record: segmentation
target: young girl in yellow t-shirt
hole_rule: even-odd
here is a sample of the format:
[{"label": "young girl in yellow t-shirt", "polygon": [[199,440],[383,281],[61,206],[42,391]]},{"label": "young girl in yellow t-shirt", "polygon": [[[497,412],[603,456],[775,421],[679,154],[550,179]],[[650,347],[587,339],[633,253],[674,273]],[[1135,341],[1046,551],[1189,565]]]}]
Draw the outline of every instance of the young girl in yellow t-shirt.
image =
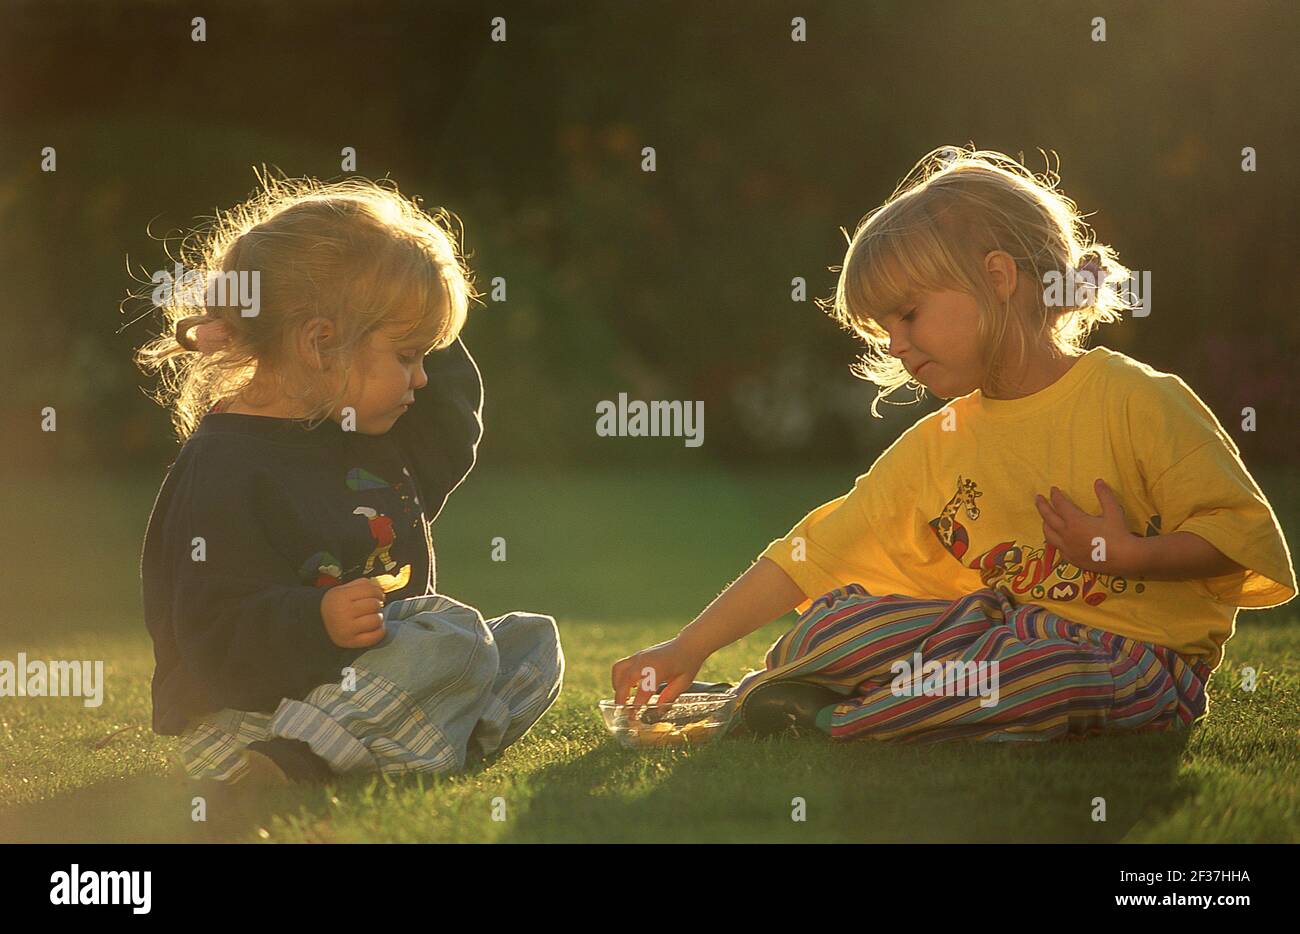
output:
[{"label": "young girl in yellow t-shirt", "polygon": [[905,431],[845,495],[810,512],[673,639],[615,662],[612,673],[616,699],[675,701],[711,653],[797,607],[804,615],[736,689],[739,727],[757,733],[814,724],[835,738],[1037,740],[1104,732],[1158,730],[1189,724],[1207,711],[1205,686],[1233,630],[1237,608],[1276,606],[1297,592],[1290,556],[1273,512],[1215,416],[1182,381],[1106,348],[1082,349],[1092,328],[1135,306],[1134,278],[1109,247],[1094,242],[1082,217],[1051,176],[1037,177],[1003,154],[945,147],[925,156],[886,203],[862,221],[848,247],[831,313],[868,344],[859,371],[881,388],[876,401],[904,385],[920,386],[951,402]]}]

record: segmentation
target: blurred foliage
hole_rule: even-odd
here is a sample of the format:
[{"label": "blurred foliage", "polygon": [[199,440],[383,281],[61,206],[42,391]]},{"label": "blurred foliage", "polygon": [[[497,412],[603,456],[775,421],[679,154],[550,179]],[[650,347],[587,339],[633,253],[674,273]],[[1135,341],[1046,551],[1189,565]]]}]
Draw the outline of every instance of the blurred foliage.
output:
[{"label": "blurred foliage", "polygon": [[[1114,3],[861,3],[794,3],[380,3],[234,4],[207,11],[207,43],[190,42],[191,5],[169,2],[7,3],[0,52],[0,261],[9,276],[2,307],[11,356],[0,427],[23,465],[165,466],[175,454],[165,412],[145,399],[129,353],[159,327],[158,318],[118,314],[125,292],[170,263],[160,239],[247,195],[256,165],[336,179],[341,147],[356,146],[361,175],[394,178],[404,191],[459,214],[481,287],[505,276],[508,300],[476,310],[465,333],[489,387],[483,457],[494,462],[619,463],[850,461],[862,467],[931,402],[870,418],[872,388],[848,374],[857,346],[812,304],[832,292],[848,229],[886,197],[918,157],[937,145],[973,143],[1019,155],[1036,172],[1047,168],[1038,148],[1059,153],[1063,186],[1130,267],[1153,272],[1153,314],[1102,330],[1095,340],[1183,376],[1220,415],[1250,463],[1283,461],[1296,452],[1291,376],[1299,331],[1290,297],[1300,183],[1288,161],[1298,139],[1294,4]],[[595,436],[595,404],[623,392],[640,399],[705,399],[705,446]],[[59,410],[58,438],[32,435],[43,405]],[[506,16],[508,42],[489,43],[489,19]],[[57,147],[58,172],[39,172],[41,147]],[[1258,431],[1238,432],[1242,406],[1258,409]],[[790,19],[807,17],[808,42],[790,42]],[[1091,17],[1107,17],[1107,42],[1090,42]],[[1259,172],[1240,171],[1243,146],[1259,151]],[[642,146],[656,147],[657,172],[640,171]],[[807,279],[809,301],[791,302],[792,277]]]}]

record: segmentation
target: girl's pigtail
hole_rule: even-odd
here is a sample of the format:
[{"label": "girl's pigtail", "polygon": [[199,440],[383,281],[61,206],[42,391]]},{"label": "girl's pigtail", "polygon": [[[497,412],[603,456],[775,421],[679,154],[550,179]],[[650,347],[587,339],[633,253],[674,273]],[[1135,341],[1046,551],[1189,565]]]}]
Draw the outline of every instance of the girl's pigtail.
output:
[{"label": "girl's pigtail", "polygon": [[1075,308],[1089,308],[1096,304],[1099,293],[1104,285],[1107,273],[1103,258],[1095,248],[1084,249],[1074,270],[1074,277],[1077,285],[1075,293],[1078,299],[1075,304]]}]

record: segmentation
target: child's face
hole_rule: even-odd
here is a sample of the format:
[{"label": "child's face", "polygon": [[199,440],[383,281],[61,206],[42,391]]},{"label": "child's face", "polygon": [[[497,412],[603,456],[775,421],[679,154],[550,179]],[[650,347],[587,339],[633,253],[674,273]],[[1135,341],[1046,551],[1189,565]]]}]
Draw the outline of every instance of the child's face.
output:
[{"label": "child's face", "polygon": [[[377,435],[388,432],[414,400],[414,392],[428,383],[423,367],[423,357],[430,348],[418,338],[397,338],[393,327],[382,327],[371,333],[369,341],[356,355],[350,391],[343,404],[352,406],[356,413],[356,430],[362,434]],[[335,420],[341,419],[341,413],[336,413]]]},{"label": "child's face", "polygon": [[[948,290],[918,292],[893,313],[877,320],[890,336],[889,353],[902,361],[912,377],[939,398],[957,398],[986,385],[988,374],[981,350],[978,329],[980,318],[979,306],[974,296],[965,292]],[[1020,276],[1014,260],[1005,251],[990,251],[983,260],[990,288],[1000,301],[1014,300],[1018,288],[1027,288],[1027,280]]]},{"label": "child's face", "polygon": [[889,353],[902,361],[911,375],[939,398],[954,398],[972,392],[983,384],[985,367],[980,355],[978,334],[979,310],[974,296],[961,292],[945,290],[918,294],[895,312],[878,319],[889,335]]}]

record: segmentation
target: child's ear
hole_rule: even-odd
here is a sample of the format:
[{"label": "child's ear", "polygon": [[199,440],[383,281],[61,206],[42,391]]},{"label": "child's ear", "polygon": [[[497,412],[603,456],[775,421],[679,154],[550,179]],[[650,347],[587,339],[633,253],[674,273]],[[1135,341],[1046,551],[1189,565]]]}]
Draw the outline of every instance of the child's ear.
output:
[{"label": "child's ear", "polygon": [[319,370],[324,368],[320,351],[322,347],[326,347],[335,334],[334,324],[329,319],[322,317],[315,317],[308,321],[302,328],[298,337],[298,350],[303,359],[314,363]]},{"label": "child's ear", "polygon": [[1001,301],[1007,301],[1015,292],[1017,287],[1019,269],[1014,259],[1006,251],[996,250],[987,254],[985,258],[985,267],[995,292]]}]

